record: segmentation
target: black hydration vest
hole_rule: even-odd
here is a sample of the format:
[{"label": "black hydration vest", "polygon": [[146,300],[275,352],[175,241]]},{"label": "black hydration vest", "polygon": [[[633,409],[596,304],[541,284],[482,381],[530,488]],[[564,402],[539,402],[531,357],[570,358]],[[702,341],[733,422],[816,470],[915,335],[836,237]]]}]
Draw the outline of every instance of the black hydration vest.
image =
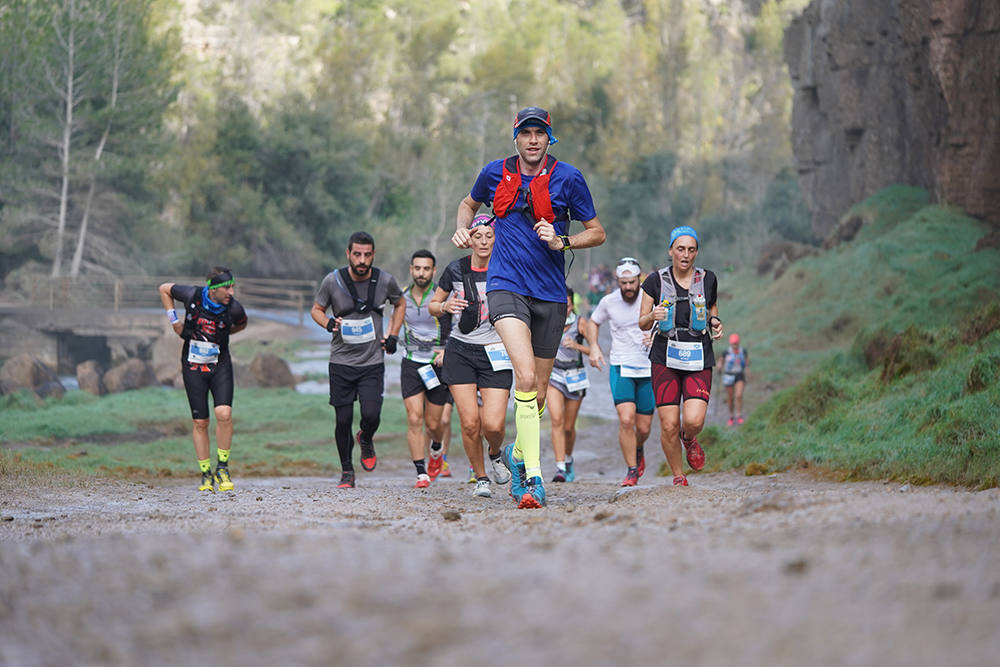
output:
[{"label": "black hydration vest", "polygon": [[341,317],[355,312],[363,315],[374,312],[382,316],[383,306],[374,307],[375,293],[380,271],[377,267],[371,267],[367,294],[364,302],[359,298],[355,283],[350,276],[349,268],[345,267],[338,270],[341,281],[349,292],[352,299],[352,305],[348,308],[334,313],[335,317]]}]

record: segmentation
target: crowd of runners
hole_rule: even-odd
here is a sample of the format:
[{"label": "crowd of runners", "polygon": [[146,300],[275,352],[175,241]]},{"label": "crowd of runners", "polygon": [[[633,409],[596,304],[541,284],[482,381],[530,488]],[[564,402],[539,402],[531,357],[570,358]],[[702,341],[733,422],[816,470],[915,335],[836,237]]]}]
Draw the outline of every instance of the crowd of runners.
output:
[{"label": "crowd of runners", "polygon": [[[636,258],[622,257],[613,272],[618,288],[591,302],[588,317],[565,282],[575,250],[599,246],[606,238],[585,179],[578,169],[551,156],[547,148],[556,142],[548,112],[529,106],[516,113],[513,126],[514,155],[485,164],[458,210],[452,244],[469,253],[447,264],[438,277],[437,257],[425,248],[411,253],[409,286],[402,290],[394,275],[375,266],[376,246],[374,236],[360,230],[349,237],[346,249],[347,265],[326,275],[315,296],[310,317],[330,334],[329,401],[334,410],[334,436],[342,470],[337,488],[355,488],[354,449],[358,444],[360,468],[371,472],[379,462],[373,439],[379,427],[385,379],[385,355],[400,353],[400,389],[407,416],[407,441],[417,488],[427,488],[440,476],[452,476],[448,460],[452,405],[457,413],[474,496],[489,497],[502,485],[521,509],[547,505],[540,450],[543,415],[548,413],[555,466],[549,483],[573,483],[577,416],[589,386],[587,365],[608,371],[625,471],[621,486],[635,486],[646,470],[645,444],[651,433],[654,412],[659,417],[661,445],[676,486],[687,486],[684,464],[700,471],[706,459],[697,437],[704,426],[716,363],[713,342],[723,336],[723,323],[718,313],[718,276],[696,264],[700,241],[696,230],[684,225],[669,232],[663,266],[645,272]],[[233,373],[228,338],[248,325],[245,310],[234,297],[235,279],[230,268],[213,267],[204,286],[160,285],[160,297],[174,330],[184,341],[181,360],[203,492],[234,490],[228,466],[232,436]],[[742,398],[748,370],[748,353],[734,333],[718,364],[727,396],[730,426],[744,423]],[[217,468],[211,470],[208,394],[212,393],[216,422]],[[513,387],[515,432],[510,440],[504,424]],[[612,342],[607,358],[598,343],[600,327],[607,324]],[[353,426],[355,401],[360,405],[358,431]],[[583,230],[570,234],[571,220],[580,221]],[[175,311],[175,300],[184,304],[183,318]],[[493,212],[479,213],[485,203]]]}]

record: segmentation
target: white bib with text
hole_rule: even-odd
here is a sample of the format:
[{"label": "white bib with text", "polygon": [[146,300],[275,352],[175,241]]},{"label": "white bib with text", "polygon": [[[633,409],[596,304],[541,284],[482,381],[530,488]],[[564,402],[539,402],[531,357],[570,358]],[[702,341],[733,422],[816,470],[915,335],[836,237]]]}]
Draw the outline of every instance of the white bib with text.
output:
[{"label": "white bib with text", "polygon": [[677,370],[690,371],[701,371],[704,367],[704,354],[702,342],[684,342],[668,339],[667,343],[666,360],[666,366]]},{"label": "white bib with text", "polygon": [[211,342],[190,340],[188,356],[188,362],[198,364],[214,364],[218,362],[220,351],[218,344]]},{"label": "white bib with text", "polygon": [[345,343],[352,344],[361,344],[370,342],[376,339],[373,317],[369,316],[365,318],[353,320],[343,319],[340,325],[342,339]]},{"label": "white bib with text", "polygon": [[484,348],[494,371],[510,370],[513,368],[512,363],[504,346],[503,343],[486,344]]}]

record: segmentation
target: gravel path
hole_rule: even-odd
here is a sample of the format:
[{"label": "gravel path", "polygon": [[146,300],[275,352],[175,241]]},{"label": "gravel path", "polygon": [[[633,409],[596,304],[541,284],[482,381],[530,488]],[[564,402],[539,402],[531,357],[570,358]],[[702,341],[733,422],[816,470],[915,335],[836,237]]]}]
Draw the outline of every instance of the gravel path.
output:
[{"label": "gravel path", "polygon": [[406,462],[381,461],[376,473],[359,473],[359,489],[339,492],[328,478],[239,478],[236,493],[198,496],[193,481],[55,481],[27,487],[17,475],[0,483],[0,665],[360,664],[369,665],[571,664],[582,665],[997,665],[1000,647],[1000,492],[819,481],[797,472],[752,478],[735,473],[692,475],[689,489],[652,476],[661,454],[637,488],[617,494],[621,467],[612,423],[580,436],[580,482],[548,487],[551,505],[543,511],[517,510],[499,487],[491,499],[475,499],[461,476],[415,491]]}]

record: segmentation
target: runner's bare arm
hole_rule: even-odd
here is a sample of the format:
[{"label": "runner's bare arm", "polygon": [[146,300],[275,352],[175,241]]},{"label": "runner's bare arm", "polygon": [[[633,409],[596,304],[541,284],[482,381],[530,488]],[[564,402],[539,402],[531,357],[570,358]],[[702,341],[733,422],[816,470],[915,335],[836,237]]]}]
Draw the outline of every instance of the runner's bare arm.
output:
[{"label": "runner's bare arm", "polygon": [[[340,318],[328,318],[326,314],[326,308],[322,306],[318,303],[314,302],[310,312],[311,316],[315,323],[329,331],[336,329],[336,327],[340,322]],[[327,324],[332,320],[334,324],[333,327]]]},{"label": "runner's bare arm", "polygon": [[456,220],[456,231],[452,238],[453,244],[459,248],[468,248],[470,243],[470,236],[468,227],[476,213],[482,204],[471,197],[471,195],[467,195],[459,205]]},{"label": "runner's bare arm", "polygon": [[652,297],[644,291],[642,291],[642,299],[640,307],[640,314],[637,322],[640,329],[646,331],[652,328],[655,321],[664,319],[666,315],[666,309],[658,305],[654,306]]},{"label": "runner's bare arm", "polygon": [[605,360],[598,341],[599,324],[591,320],[583,320],[580,324],[580,328],[589,345],[589,351],[588,355],[591,366],[602,370]]},{"label": "runner's bare arm", "polygon": [[595,247],[603,244],[606,238],[606,233],[598,218],[594,217],[593,219],[582,222],[584,229],[583,231],[573,235],[569,235],[570,248],[575,249]]},{"label": "runner's bare arm", "polygon": [[447,313],[454,314],[460,313],[468,304],[467,300],[455,298],[449,298],[450,292],[438,287],[428,305],[428,312],[435,317],[439,317]]},{"label": "runner's bare arm", "polygon": [[390,320],[389,329],[386,335],[398,336],[404,321],[405,313],[406,309],[405,298],[401,296],[397,301],[393,303],[393,312]]},{"label": "runner's bare arm", "polygon": [[709,320],[711,331],[711,337],[713,340],[717,340],[721,338],[723,334],[723,324],[721,319],[718,315],[718,309],[717,305],[712,305],[709,310],[710,315]]},{"label": "runner's bare arm", "polygon": [[163,307],[168,313],[169,318],[172,310],[174,314],[171,320],[171,325],[174,330],[179,336],[183,330],[183,321],[177,317],[174,307],[174,300],[172,296],[171,291],[175,283],[162,283],[158,289]]}]

